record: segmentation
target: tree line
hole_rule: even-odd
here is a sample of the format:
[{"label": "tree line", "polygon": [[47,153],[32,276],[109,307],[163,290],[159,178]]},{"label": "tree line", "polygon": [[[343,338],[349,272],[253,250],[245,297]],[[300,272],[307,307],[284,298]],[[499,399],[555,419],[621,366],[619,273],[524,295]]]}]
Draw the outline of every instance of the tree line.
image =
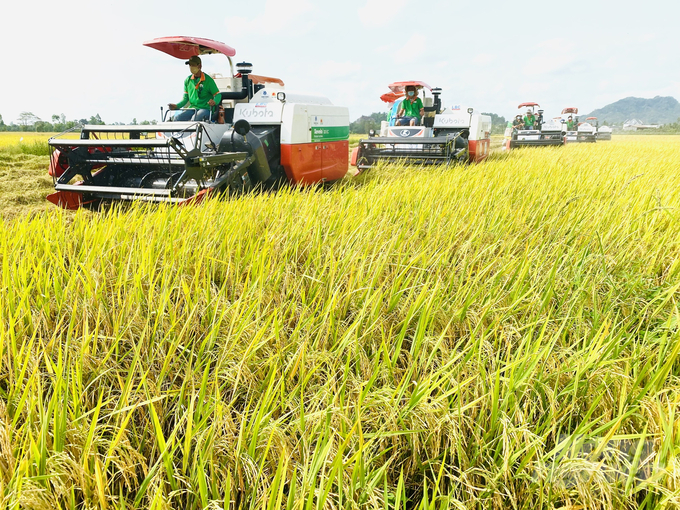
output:
[{"label": "tree line", "polygon": [[[59,115],[55,114],[51,116],[51,121],[44,121],[31,112],[22,112],[16,121],[6,125],[0,113],[0,131],[13,131],[58,132],[65,131],[80,125],[86,124],[95,125],[104,125],[105,123],[98,113],[92,116],[88,119],[84,118],[76,120],[67,120],[63,113]],[[145,120],[138,123],[135,117],[130,124],[153,125],[157,124],[156,120],[149,121]],[[120,122],[116,122],[112,125],[124,125]]]}]

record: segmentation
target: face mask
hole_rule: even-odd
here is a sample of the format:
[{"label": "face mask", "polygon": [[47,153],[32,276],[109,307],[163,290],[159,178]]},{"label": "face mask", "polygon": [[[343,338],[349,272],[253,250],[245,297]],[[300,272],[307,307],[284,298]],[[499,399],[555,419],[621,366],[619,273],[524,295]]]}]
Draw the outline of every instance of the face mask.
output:
[{"label": "face mask", "polygon": [[409,91],[408,94],[409,97],[412,97],[416,94],[412,91]]}]

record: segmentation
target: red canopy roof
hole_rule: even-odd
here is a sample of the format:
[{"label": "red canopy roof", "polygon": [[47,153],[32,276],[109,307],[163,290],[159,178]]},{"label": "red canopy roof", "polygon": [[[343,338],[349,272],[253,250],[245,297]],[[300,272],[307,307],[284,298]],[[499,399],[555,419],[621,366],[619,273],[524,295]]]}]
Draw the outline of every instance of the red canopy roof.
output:
[{"label": "red canopy roof", "polygon": [[284,82],[281,79],[277,78],[270,77],[258,75],[250,74],[249,77],[252,82],[256,84],[262,84],[271,83],[278,84],[282,86],[285,86]]},{"label": "red canopy roof", "polygon": [[562,114],[578,114],[578,108],[574,107],[567,107],[562,110]]},{"label": "red canopy roof", "polygon": [[399,99],[404,96],[404,92],[398,93],[390,92],[384,94],[380,96],[380,98],[383,102],[391,104],[395,102]]},{"label": "red canopy roof", "polygon": [[518,107],[518,109],[520,109],[524,107],[539,107],[541,106],[537,103],[533,102],[528,102],[524,103],[521,103]]},{"label": "red canopy roof", "polygon": [[225,44],[220,42],[208,39],[194,37],[180,36],[171,36],[159,38],[144,42],[143,45],[159,50],[179,59],[188,59],[192,56],[220,53],[226,56],[231,57],[235,56],[236,50]]},{"label": "red canopy roof", "polygon": [[406,86],[414,86],[417,88],[426,88],[431,91],[433,89],[429,85],[424,82],[420,81],[403,81],[399,82],[395,82],[389,85],[388,86],[391,91],[397,94],[403,95]]},{"label": "red canopy roof", "polygon": [[587,120],[597,120],[597,117],[587,117],[586,121]]}]

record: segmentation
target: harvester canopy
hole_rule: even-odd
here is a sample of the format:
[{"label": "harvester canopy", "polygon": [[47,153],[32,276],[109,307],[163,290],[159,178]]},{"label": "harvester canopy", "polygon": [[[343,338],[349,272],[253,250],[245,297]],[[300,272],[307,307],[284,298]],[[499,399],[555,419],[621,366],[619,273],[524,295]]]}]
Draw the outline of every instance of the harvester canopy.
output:
[{"label": "harvester canopy", "polygon": [[405,92],[405,88],[408,86],[413,86],[417,89],[427,88],[428,90],[432,91],[432,87],[424,82],[420,81],[403,81],[399,82],[395,82],[387,86],[393,93],[403,96]]},{"label": "harvester canopy", "polygon": [[389,104],[393,104],[394,103],[404,96],[403,92],[399,94],[393,92],[389,92],[384,94],[380,96],[380,99],[384,102]]},{"label": "harvester canopy", "polygon": [[159,38],[144,42],[143,45],[153,48],[168,54],[176,58],[186,60],[193,56],[198,56],[208,54],[215,54],[220,53],[228,57],[233,57],[236,53],[235,49],[221,42],[208,39],[194,37],[180,36],[172,36]]},{"label": "harvester canopy", "polygon": [[[197,56],[209,54],[222,54],[228,57],[231,65],[231,57],[236,56],[236,50],[222,42],[216,41],[209,39],[185,36],[171,36],[159,38],[144,42],[143,45],[163,52],[176,58],[185,60],[193,56]],[[249,78],[255,85],[276,84],[282,87],[286,85],[281,79],[266,76],[249,74]],[[241,74],[239,73],[234,76],[241,79]]]},{"label": "harvester canopy", "polygon": [[534,107],[539,107],[541,106],[537,103],[533,102],[524,102],[526,103],[521,103],[518,107],[518,109],[521,109],[525,107],[533,108]]},{"label": "harvester canopy", "polygon": [[571,114],[578,114],[578,108],[576,107],[566,107],[568,108],[564,108],[561,113],[564,115]]},{"label": "harvester canopy", "polygon": [[587,120],[597,120],[597,117],[587,117],[586,121]]}]

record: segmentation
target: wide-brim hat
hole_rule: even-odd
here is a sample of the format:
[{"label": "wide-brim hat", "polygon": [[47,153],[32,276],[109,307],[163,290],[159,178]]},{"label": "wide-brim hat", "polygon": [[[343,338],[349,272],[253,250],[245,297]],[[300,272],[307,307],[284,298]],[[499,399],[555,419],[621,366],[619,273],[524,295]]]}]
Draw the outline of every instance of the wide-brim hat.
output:
[{"label": "wide-brim hat", "polygon": [[189,60],[184,63],[187,65],[202,65],[202,63],[200,57],[196,56],[192,56]]}]

